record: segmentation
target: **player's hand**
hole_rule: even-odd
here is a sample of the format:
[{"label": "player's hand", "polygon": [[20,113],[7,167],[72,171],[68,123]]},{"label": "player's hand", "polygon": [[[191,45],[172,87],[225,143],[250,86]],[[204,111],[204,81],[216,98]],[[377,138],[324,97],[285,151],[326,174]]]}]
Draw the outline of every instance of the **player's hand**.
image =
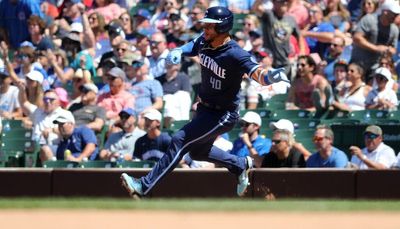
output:
[{"label": "player's hand", "polygon": [[286,82],[290,84],[290,82],[287,77],[285,73],[284,74],[285,68],[277,68],[279,69],[270,68],[267,73],[264,77],[264,82],[269,83],[267,84],[277,83],[281,81],[282,81]]},{"label": "player's hand", "polygon": [[168,65],[179,64],[181,62],[182,50],[180,48],[176,48],[176,49],[171,50],[168,54],[166,58],[166,64]]}]

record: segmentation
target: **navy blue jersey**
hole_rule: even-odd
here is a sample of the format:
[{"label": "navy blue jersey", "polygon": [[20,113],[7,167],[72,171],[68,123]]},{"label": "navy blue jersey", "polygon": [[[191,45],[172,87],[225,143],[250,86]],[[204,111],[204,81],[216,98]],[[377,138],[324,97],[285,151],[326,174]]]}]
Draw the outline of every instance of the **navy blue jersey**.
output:
[{"label": "navy blue jersey", "polygon": [[251,58],[250,54],[242,49],[235,41],[231,40],[225,44],[216,48],[212,48],[201,35],[195,42],[193,49],[193,54],[197,54],[200,59],[202,80],[199,92],[199,96],[204,102],[222,107],[228,107],[233,105],[238,106],[240,101],[239,92],[241,86],[241,82],[244,74],[248,74],[249,76],[259,67],[258,63]]}]

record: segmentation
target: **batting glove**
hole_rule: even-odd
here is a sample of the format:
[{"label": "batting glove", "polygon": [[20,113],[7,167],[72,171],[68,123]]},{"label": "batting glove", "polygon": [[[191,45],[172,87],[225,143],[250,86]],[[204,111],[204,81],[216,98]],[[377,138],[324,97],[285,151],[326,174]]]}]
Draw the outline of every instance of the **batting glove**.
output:
[{"label": "batting glove", "polygon": [[183,53],[182,49],[178,48],[171,50],[168,54],[166,58],[166,64],[171,65],[175,64],[179,64],[181,61],[182,51]]},{"label": "batting glove", "polygon": [[283,81],[289,83],[291,83],[290,82],[287,77],[285,73],[284,74],[285,68],[277,68],[279,69],[270,68],[267,73],[268,74],[264,75],[264,82],[266,82],[268,84],[277,83],[281,81]]}]

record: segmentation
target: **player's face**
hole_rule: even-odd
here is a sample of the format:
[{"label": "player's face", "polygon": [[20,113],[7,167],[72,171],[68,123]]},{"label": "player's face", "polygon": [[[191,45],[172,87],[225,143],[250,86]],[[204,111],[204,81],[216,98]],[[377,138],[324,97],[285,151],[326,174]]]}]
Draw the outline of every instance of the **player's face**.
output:
[{"label": "player's face", "polygon": [[204,37],[207,42],[212,42],[218,35],[218,34],[215,30],[215,25],[217,24],[211,23],[204,23],[203,25]]}]

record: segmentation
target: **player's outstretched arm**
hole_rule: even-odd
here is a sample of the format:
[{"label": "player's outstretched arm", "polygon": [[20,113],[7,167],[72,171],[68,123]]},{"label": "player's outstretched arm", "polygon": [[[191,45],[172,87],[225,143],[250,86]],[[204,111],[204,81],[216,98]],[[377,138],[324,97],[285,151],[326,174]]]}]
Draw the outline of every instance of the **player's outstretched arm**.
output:
[{"label": "player's outstretched arm", "polygon": [[284,72],[286,70],[283,68],[276,68],[278,69],[271,68],[267,70],[262,68],[257,68],[250,77],[262,85],[266,86],[275,83],[282,82],[280,81],[286,82],[290,84],[290,82]]},{"label": "player's outstretched arm", "polygon": [[194,53],[194,45],[197,40],[201,35],[200,36],[189,42],[177,48],[171,50],[166,58],[166,63],[170,65],[173,64],[179,64],[181,61],[182,55],[187,56],[193,56],[197,54],[198,53]]}]

